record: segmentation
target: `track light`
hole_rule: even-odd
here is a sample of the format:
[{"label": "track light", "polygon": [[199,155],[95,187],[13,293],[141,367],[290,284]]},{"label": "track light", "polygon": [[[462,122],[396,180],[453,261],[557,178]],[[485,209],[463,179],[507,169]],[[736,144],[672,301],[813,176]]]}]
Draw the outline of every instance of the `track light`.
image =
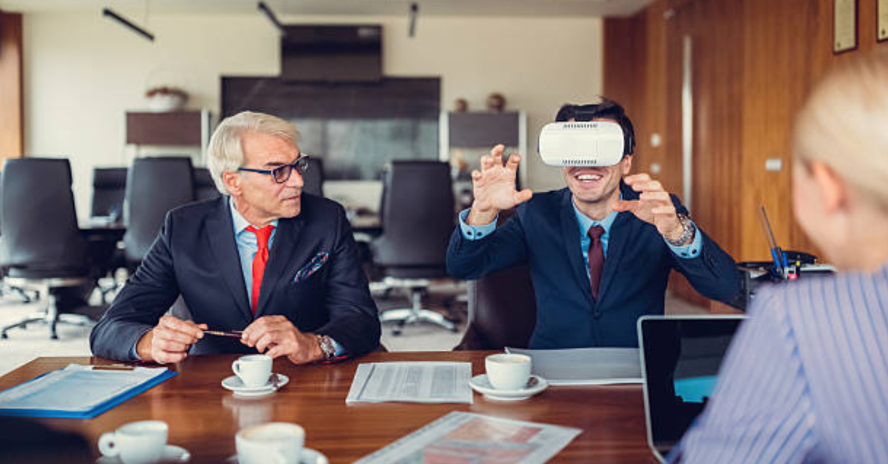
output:
[{"label": "track light", "polygon": [[410,4],[409,23],[409,37],[412,38],[415,36],[416,23],[418,14],[419,6],[418,8],[418,3],[415,2]]},{"label": "track light", "polygon": [[146,30],[108,8],[103,8],[103,16],[108,17],[114,20],[150,41],[154,42],[154,35]]},{"label": "track light", "polygon": [[281,35],[285,35],[286,31],[284,27],[277,18],[274,13],[264,2],[260,1],[257,6],[260,11],[266,16],[273,25],[277,28]]}]

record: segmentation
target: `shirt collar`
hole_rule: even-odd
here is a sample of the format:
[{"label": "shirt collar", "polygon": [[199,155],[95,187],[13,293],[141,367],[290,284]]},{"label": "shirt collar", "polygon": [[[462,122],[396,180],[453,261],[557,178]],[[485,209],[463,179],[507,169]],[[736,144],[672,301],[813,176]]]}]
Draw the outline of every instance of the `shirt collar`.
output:
[{"label": "shirt collar", "polygon": [[[580,211],[573,200],[572,197],[570,202],[574,210],[580,229],[582,236],[586,236],[591,227],[599,225],[604,229],[605,234],[609,234],[609,230],[617,217],[618,212],[613,211],[600,221],[596,221],[590,218]],[[622,200],[622,191],[620,194],[620,200]]]},{"label": "shirt collar", "polygon": [[[234,230],[236,236],[243,232],[247,227],[253,225],[243,217],[236,208],[232,198],[229,195],[229,203]],[[276,219],[270,222],[276,229],[278,225],[278,220]]]}]

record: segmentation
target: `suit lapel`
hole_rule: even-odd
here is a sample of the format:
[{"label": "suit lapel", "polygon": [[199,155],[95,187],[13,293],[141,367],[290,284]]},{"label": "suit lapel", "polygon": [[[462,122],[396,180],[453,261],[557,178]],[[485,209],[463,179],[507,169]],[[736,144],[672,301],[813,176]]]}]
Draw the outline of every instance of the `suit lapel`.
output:
[{"label": "suit lapel", "polygon": [[238,308],[248,320],[253,318],[248,299],[238,252],[233,230],[233,225],[229,208],[229,200],[227,196],[223,196],[219,201],[218,211],[207,220],[207,232],[212,251],[217,261],[218,267]]},{"label": "suit lapel", "polygon": [[257,317],[264,314],[266,308],[281,278],[288,270],[288,264],[297,247],[298,239],[304,225],[302,215],[289,219],[280,219],[273,243],[270,250],[269,257],[263,277],[256,314]]},{"label": "suit lapel", "polygon": [[579,226],[572,203],[572,194],[567,189],[562,199],[561,214],[561,226],[563,245],[566,252],[573,277],[577,280],[580,289],[585,289],[584,293],[591,309],[594,303],[591,296],[591,291],[590,282],[586,272],[580,246],[579,233],[580,235]]}]

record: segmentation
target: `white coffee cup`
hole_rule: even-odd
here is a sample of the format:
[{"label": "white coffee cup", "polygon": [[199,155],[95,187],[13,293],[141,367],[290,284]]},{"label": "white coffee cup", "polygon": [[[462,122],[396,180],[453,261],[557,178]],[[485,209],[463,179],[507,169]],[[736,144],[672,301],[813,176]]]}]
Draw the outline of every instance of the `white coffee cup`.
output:
[{"label": "white coffee cup", "polygon": [[301,426],[292,423],[272,422],[246,428],[239,431],[235,436],[237,455],[239,464],[299,464],[304,443],[305,431]]},{"label": "white coffee cup", "polygon": [[159,462],[165,448],[168,436],[168,426],[164,421],[150,420],[145,421],[131,422],[120,427],[114,432],[105,433],[99,438],[98,446],[101,453],[107,457],[118,457],[124,464],[147,464]]},{"label": "white coffee cup", "polygon": [[243,356],[234,361],[232,365],[232,370],[240,379],[246,387],[260,387],[268,384],[272,371],[272,358],[266,355],[251,355]]},{"label": "white coffee cup", "polygon": [[486,373],[490,383],[495,389],[502,390],[519,390],[526,387],[531,374],[531,357],[519,354],[500,353],[488,356],[485,360]]}]

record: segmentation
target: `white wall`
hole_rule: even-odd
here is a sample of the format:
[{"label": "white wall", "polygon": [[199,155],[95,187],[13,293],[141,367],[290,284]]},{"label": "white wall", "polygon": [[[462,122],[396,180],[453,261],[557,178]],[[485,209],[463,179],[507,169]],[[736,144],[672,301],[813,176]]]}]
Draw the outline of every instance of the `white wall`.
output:
[{"label": "white wall", "polygon": [[[241,16],[153,16],[142,22],[140,12],[121,11],[141,22],[157,36],[153,44],[96,14],[28,14],[24,15],[25,147],[27,156],[70,156],[78,211],[83,218],[88,212],[92,167],[99,165],[120,165],[128,161],[124,143],[124,111],[145,108],[144,91],[154,85],[179,85],[191,94],[189,107],[205,107],[219,115],[220,75],[276,75],[279,71],[278,35],[259,13]],[[420,18],[415,39],[408,39],[405,17],[344,17],[284,18],[284,22],[375,23],[384,25],[384,74],[392,76],[442,76],[442,108],[449,109],[456,98],[465,97],[473,110],[483,109],[487,94],[496,91],[506,95],[509,109],[523,109],[528,114],[529,186],[540,191],[563,186],[559,170],[543,166],[535,156],[536,135],[563,102],[588,102],[602,91],[602,21],[598,18],[556,19],[427,17]]]}]

